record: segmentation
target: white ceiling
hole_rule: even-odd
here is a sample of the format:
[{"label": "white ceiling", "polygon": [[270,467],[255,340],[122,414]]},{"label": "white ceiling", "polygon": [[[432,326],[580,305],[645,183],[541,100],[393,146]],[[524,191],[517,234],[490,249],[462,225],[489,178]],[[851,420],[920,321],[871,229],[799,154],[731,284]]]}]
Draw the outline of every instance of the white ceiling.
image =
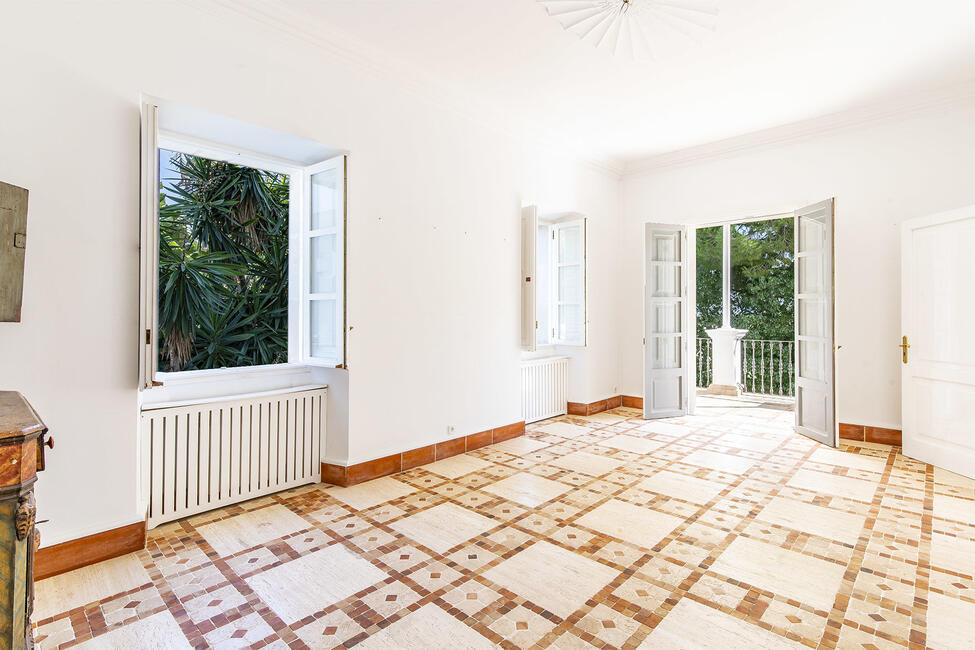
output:
[{"label": "white ceiling", "polygon": [[593,158],[622,163],[782,125],[898,99],[975,78],[975,0],[715,0],[720,10],[715,32],[705,32],[700,43],[687,39],[669,41],[654,61],[634,62],[594,48],[567,32],[534,0],[239,0],[233,4],[270,16],[279,24],[330,43],[456,104],[521,122],[546,139],[572,143],[573,148]]}]

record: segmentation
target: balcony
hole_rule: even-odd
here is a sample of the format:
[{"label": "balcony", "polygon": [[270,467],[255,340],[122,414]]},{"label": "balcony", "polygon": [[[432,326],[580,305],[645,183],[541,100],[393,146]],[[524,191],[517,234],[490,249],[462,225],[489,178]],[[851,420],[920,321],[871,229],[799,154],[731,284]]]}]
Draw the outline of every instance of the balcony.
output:
[{"label": "balcony", "polygon": [[[794,353],[794,341],[778,340],[757,340],[741,339],[734,342],[737,349],[732,352],[731,357],[720,360],[735,371],[734,384],[742,393],[792,398],[795,394]],[[696,338],[696,384],[699,389],[710,389],[714,384],[715,361],[714,356],[715,346],[712,338]],[[726,358],[729,353],[725,350]]]}]

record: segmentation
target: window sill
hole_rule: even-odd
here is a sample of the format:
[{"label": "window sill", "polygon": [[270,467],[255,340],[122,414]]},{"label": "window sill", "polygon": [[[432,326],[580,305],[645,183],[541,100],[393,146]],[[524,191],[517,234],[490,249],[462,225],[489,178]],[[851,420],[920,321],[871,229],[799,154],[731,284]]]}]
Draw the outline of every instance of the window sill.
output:
[{"label": "window sill", "polygon": [[236,380],[243,380],[255,378],[265,378],[308,373],[312,366],[299,363],[285,363],[279,364],[234,368],[226,368],[186,371],[172,373],[158,372],[155,379],[161,386],[179,386],[213,382],[224,378]]}]

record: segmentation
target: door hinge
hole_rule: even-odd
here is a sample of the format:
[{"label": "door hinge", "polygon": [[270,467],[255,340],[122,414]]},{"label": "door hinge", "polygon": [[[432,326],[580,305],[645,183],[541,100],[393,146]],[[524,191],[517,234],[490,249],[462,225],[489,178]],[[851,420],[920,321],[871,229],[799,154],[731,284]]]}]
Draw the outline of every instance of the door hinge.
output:
[{"label": "door hinge", "polygon": [[146,328],[145,333],[145,344],[147,345],[151,345],[151,330]]}]

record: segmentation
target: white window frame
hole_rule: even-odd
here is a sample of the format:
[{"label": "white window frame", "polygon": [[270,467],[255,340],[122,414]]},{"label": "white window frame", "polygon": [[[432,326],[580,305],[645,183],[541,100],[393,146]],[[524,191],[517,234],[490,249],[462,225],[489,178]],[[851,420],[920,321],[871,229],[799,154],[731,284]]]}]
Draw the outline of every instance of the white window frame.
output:
[{"label": "white window frame", "polygon": [[[158,130],[158,106],[145,102],[143,110],[141,194],[140,317],[140,390],[171,383],[193,382],[212,377],[249,375],[280,372],[283,367],[311,365],[344,369],[346,340],[345,319],[345,265],[347,206],[347,156],[343,154],[312,165],[306,165],[197,138]],[[160,373],[158,369],[158,237],[159,149],[165,149],[282,174],[289,175],[289,270],[288,359],[287,363]],[[336,325],[338,352],[335,358],[315,358],[310,353],[310,309],[307,289],[310,285],[309,241],[316,234],[309,231],[311,207],[310,176],[334,167],[341,167],[342,212],[337,219],[336,286]]]},{"label": "white window frame", "polygon": [[[547,302],[549,314],[548,324],[550,329],[549,346],[583,347],[587,346],[588,314],[587,234],[586,230],[587,222],[585,217],[561,220],[548,224],[550,250],[548,256],[549,264],[549,296]],[[566,301],[560,300],[559,289],[559,269],[563,266],[574,266],[579,265],[582,276],[580,285],[581,295],[578,300]],[[559,306],[570,305],[582,305],[582,324],[580,336],[576,338],[562,338],[559,334],[561,330],[560,312]],[[579,262],[567,263],[561,261],[558,243],[560,230],[579,227],[581,234],[578,255]]]}]

